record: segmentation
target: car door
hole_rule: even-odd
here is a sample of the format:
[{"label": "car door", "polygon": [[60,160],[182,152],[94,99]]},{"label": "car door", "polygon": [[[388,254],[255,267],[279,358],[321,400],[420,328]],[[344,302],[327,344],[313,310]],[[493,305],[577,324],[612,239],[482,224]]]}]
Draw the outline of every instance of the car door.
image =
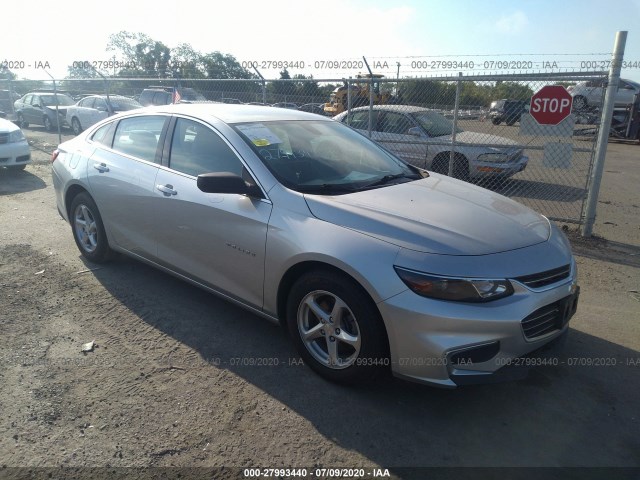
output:
[{"label": "car door", "polygon": [[105,99],[101,97],[96,97],[93,107],[90,112],[90,124],[96,123],[106,118],[110,115],[109,110],[107,103]]},{"label": "car door", "polygon": [[28,105],[26,105],[24,111],[23,116],[27,122],[35,124],[43,124],[42,115],[42,108],[40,104],[40,99],[39,95],[32,95]]},{"label": "car door", "polygon": [[18,108],[19,113],[21,113],[23,118],[25,122],[29,122],[29,116],[28,109],[29,111],[32,96],[33,95],[29,94],[23,97],[20,101]]},{"label": "car door", "polygon": [[629,105],[633,103],[635,95],[637,92],[633,85],[623,80],[620,79],[618,89],[616,93],[615,102],[616,105]]},{"label": "car door", "polygon": [[[426,137],[416,123],[407,116],[401,113],[391,112],[380,112],[375,128],[372,134],[372,138],[387,148],[406,161],[421,168],[425,168],[427,149]],[[408,134],[411,130],[412,134]]]},{"label": "car door", "polygon": [[92,125],[91,118],[91,114],[95,100],[95,97],[87,97],[78,102],[77,107],[72,107],[73,111],[72,115],[67,115],[67,121],[70,123],[74,115],[80,123],[81,127],[84,129],[91,125]]},{"label": "car door", "polygon": [[[169,117],[160,115],[142,115],[122,119],[113,127],[115,131],[109,143],[112,148],[97,148],[89,160],[88,169],[88,179],[92,195],[101,213],[110,241],[114,241],[118,246],[134,254],[154,260],[156,255],[155,220],[153,201],[156,195],[155,182],[161,156],[158,146]],[[108,125],[96,130],[97,134]]]},{"label": "car door", "polygon": [[155,193],[156,233],[159,261],[173,270],[204,283],[227,295],[243,300],[261,309],[263,299],[264,261],[268,221],[272,208],[270,201],[236,194],[218,194],[204,193],[197,188],[197,175],[212,172],[229,172],[241,175],[248,181],[254,181],[238,155],[218,133],[209,126],[191,119],[176,117],[173,135],[166,161],[168,168],[161,168],[158,173]]}]

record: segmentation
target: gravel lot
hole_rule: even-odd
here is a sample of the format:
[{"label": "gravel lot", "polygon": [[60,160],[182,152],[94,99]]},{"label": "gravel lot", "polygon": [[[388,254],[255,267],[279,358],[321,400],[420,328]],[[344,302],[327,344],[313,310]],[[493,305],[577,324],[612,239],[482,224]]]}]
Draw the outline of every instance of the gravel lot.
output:
[{"label": "gravel lot", "polygon": [[[598,237],[587,241],[570,232],[580,271],[581,300],[559,365],[536,367],[525,381],[443,391],[390,379],[364,388],[346,388],[327,383],[302,365],[280,328],[196,288],[135,261],[122,257],[100,268],[82,261],[68,226],[57,214],[47,153],[57,138],[36,128],[24,131],[33,142],[35,163],[22,172],[0,171],[0,302],[0,468],[15,467],[145,466],[247,467],[384,467],[396,478],[409,478],[413,474],[399,467],[456,466],[640,467],[640,198],[639,145],[610,143],[595,231]],[[81,354],[81,344],[93,340],[98,345],[93,352]],[[245,364],[269,358],[270,367]]]}]

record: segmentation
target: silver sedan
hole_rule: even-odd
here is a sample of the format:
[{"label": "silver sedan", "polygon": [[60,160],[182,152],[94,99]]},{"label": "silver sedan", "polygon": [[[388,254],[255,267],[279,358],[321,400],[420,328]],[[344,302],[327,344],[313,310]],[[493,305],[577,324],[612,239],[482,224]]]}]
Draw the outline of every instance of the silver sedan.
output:
[{"label": "silver sedan", "polygon": [[156,107],[110,117],[58,148],[53,158],[53,176],[59,212],[69,223],[79,251],[91,262],[106,262],[114,251],[129,255],[219,295],[285,327],[306,364],[328,380],[350,382],[370,379],[389,370],[403,378],[449,387],[508,376],[504,366],[563,336],[577,305],[576,267],[566,237],[546,218],[513,201],[479,187],[411,166],[339,122],[300,111],[242,105],[191,104]]},{"label": "silver sedan", "polygon": [[[372,108],[371,121],[371,139],[381,144],[404,160],[416,166],[428,169],[438,173],[447,174],[451,157],[453,122],[435,110],[406,105],[377,105]],[[493,178],[505,179],[525,169],[529,160],[520,147],[512,140],[499,136],[466,131],[457,127],[454,154],[453,177],[464,180]],[[359,107],[335,116],[335,120],[345,123],[367,135],[369,130],[369,107]]]}]

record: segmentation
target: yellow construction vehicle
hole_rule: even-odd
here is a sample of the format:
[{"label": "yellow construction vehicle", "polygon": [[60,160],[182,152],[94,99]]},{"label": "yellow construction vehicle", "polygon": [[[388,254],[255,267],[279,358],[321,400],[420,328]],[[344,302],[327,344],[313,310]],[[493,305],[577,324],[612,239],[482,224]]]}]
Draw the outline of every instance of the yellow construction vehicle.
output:
[{"label": "yellow construction vehicle", "polygon": [[369,89],[373,78],[373,100],[374,104],[386,104],[392,102],[393,96],[388,92],[381,92],[379,79],[383,78],[385,75],[377,74],[357,74],[355,82],[347,84],[347,82],[342,86],[338,87],[331,93],[329,102],[324,104],[324,111],[326,115],[334,116],[348,109],[349,89],[351,92],[351,108],[353,108],[369,104]]}]

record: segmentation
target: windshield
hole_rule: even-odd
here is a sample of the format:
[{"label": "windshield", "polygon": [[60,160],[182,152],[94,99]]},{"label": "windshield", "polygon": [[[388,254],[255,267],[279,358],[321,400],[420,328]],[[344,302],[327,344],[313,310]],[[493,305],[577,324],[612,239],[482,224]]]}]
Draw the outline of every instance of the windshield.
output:
[{"label": "windshield", "polygon": [[235,125],[236,130],[247,144],[256,152],[263,162],[282,184],[296,191],[330,194],[336,194],[377,187],[391,183],[399,183],[424,177],[414,169],[384,150],[362,135],[340,123],[327,121],[278,121],[274,122],[244,123]]},{"label": "windshield", "polygon": [[206,98],[201,94],[195,90],[191,88],[178,89],[182,100],[193,101],[206,101]]},{"label": "windshield", "polygon": [[113,110],[118,112],[131,110],[143,107],[142,105],[136,101],[132,99],[124,97],[108,97]]},{"label": "windshield", "polygon": [[[453,122],[436,112],[430,111],[424,111],[422,112],[414,113],[411,115],[427,133],[431,137],[436,137],[448,135],[451,135],[453,131]],[[464,130],[457,128],[455,132],[459,133]]]},{"label": "windshield", "polygon": [[52,105],[56,105],[55,98],[57,97],[59,107],[60,106],[67,106],[74,105],[75,103],[72,98],[66,95],[62,94],[58,94],[56,95],[53,94],[49,95],[40,95],[43,104],[48,106]]}]

